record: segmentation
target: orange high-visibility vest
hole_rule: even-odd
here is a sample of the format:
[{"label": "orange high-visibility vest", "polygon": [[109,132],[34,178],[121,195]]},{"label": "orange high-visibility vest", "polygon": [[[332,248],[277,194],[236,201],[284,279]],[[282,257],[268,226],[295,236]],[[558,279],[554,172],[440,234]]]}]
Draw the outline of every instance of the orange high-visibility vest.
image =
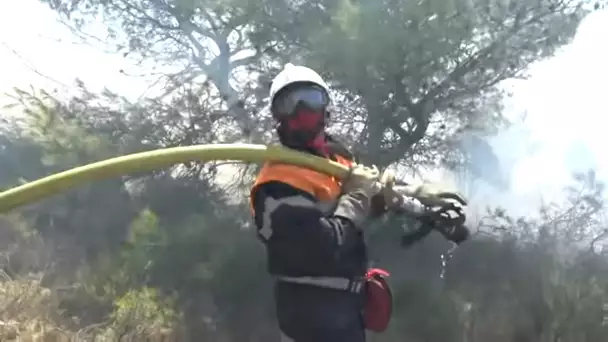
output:
[{"label": "orange high-visibility vest", "polygon": [[[306,192],[317,198],[321,202],[329,202],[335,200],[340,195],[341,181],[335,177],[329,176],[322,173],[305,168],[293,165],[268,162],[264,165],[252,187],[250,194],[250,205],[253,213],[253,200],[255,192],[259,186],[265,183],[276,181],[284,183]],[[348,167],[352,166],[353,162],[340,156],[336,156],[336,162]]]}]

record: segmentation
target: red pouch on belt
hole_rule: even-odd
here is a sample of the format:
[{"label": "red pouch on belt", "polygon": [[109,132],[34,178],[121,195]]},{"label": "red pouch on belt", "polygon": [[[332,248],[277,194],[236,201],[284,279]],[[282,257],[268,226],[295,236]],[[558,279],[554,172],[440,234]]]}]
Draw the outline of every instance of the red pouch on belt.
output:
[{"label": "red pouch on belt", "polygon": [[382,269],[370,268],[366,274],[366,300],[364,312],[365,326],[367,329],[375,332],[382,332],[386,330],[389,324],[392,313],[392,294],[389,286],[385,279],[390,275],[388,272]]}]

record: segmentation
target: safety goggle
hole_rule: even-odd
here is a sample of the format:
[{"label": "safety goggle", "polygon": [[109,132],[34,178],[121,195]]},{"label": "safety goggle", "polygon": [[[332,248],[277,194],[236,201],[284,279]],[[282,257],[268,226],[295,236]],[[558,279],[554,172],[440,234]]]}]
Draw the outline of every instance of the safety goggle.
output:
[{"label": "safety goggle", "polygon": [[327,93],[322,88],[314,86],[309,86],[292,89],[294,90],[288,90],[283,94],[281,94],[277,97],[272,105],[273,112],[274,112],[280,115],[291,115],[295,114],[297,110],[302,108],[317,111],[325,110],[330,101]]}]

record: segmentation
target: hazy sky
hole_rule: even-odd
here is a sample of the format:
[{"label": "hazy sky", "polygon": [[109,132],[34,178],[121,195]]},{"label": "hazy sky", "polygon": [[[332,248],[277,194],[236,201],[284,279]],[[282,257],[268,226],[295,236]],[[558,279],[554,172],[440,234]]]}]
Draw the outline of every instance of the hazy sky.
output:
[{"label": "hazy sky", "polygon": [[[514,96],[510,101],[513,116],[526,113],[525,129],[529,130],[536,149],[524,157],[524,152],[532,148],[517,143],[520,132],[508,132],[495,139],[495,146],[505,163],[514,163],[511,197],[535,197],[542,191],[549,196],[567,182],[572,168],[594,166],[605,176],[608,170],[608,155],[604,148],[608,139],[605,122],[608,115],[608,96],[606,82],[608,78],[608,46],[606,38],[608,34],[608,10],[587,17],[580,27],[574,42],[553,58],[534,65],[532,79],[514,82]],[[150,81],[121,75],[121,68],[137,74],[132,62],[119,55],[102,52],[103,44],[93,41],[88,45],[76,41],[69,29],[57,22],[54,13],[36,0],[0,1],[0,92],[8,91],[15,86],[26,87],[32,84],[37,86],[55,88],[63,84],[68,89],[74,78],[78,77],[83,80],[94,90],[100,90],[105,87],[128,97],[135,99],[144,93]],[[38,75],[33,69],[46,76]]]},{"label": "hazy sky", "polygon": [[[54,88],[61,87],[61,85],[70,86],[76,77],[83,79],[93,90],[100,90],[106,87],[128,97],[136,98],[144,92],[149,84],[144,80],[126,76],[120,73],[121,68],[135,74],[137,70],[133,63],[120,55],[104,52],[104,44],[93,39],[85,44],[75,37],[67,27],[57,21],[57,15],[45,5],[36,0],[21,0],[17,1],[0,1],[0,77],[0,91],[10,90],[14,86],[26,87],[32,84],[38,86]],[[37,74],[34,69],[52,80]]]}]

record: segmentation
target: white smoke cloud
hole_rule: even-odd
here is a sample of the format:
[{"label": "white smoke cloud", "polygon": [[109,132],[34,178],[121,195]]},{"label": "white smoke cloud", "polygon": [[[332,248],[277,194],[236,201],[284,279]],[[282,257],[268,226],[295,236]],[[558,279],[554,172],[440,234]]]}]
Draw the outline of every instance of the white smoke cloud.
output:
[{"label": "white smoke cloud", "polygon": [[531,70],[531,79],[511,82],[513,96],[508,102],[512,121],[522,116],[521,121],[494,138],[491,142],[503,166],[511,169],[510,178],[511,186],[509,192],[503,193],[487,189],[479,194],[479,200],[499,204],[522,215],[534,210],[544,201],[558,200],[562,195],[562,189],[571,182],[573,173],[595,168],[600,180],[608,180],[608,157],[605,148],[608,137],[606,131],[608,120],[608,105],[606,81],[608,77],[608,47],[605,43],[608,32],[608,10],[591,14],[583,20],[572,43],[566,47],[552,59],[535,64]]}]

